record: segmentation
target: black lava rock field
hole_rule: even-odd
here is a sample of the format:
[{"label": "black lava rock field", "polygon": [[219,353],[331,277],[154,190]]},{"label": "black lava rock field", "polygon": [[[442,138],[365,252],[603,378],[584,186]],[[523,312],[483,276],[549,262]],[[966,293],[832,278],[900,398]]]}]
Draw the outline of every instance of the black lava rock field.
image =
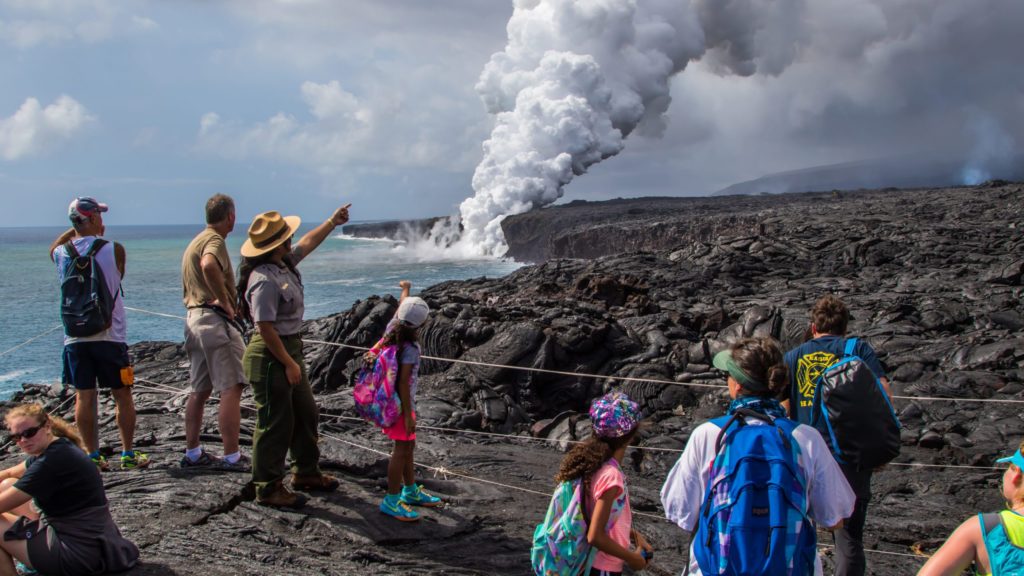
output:
[{"label": "black lava rock field", "polygon": [[[180,421],[188,385],[187,359],[178,343],[135,344],[140,444],[156,461],[147,471],[108,472],[104,476],[115,519],[142,550],[143,562],[132,574],[528,574],[532,529],[543,517],[559,461],[569,443],[588,435],[588,401],[611,388],[623,389],[642,404],[649,426],[626,460],[635,525],[657,548],[652,574],[681,574],[689,539],[661,515],[658,491],[694,426],[725,411],[724,378],[710,366],[710,356],[741,336],[773,335],[788,349],[802,341],[812,302],[823,293],[838,293],[853,310],[852,334],[870,341],[889,374],[902,427],[903,454],[876,475],[865,538],[871,575],[913,574],[956,525],[971,514],[1000,508],[998,456],[1012,451],[1024,438],[1024,206],[1021,183],[992,182],[978,187],[814,193],[777,196],[631,200],[567,205],[507,219],[505,230],[512,253],[535,262],[503,278],[445,282],[421,291],[433,310],[421,336],[427,359],[420,368],[418,464],[423,483],[447,501],[411,526],[391,521],[376,510],[384,488],[389,441],[354,415],[350,383],[363,347],[372,346],[396,307],[393,297],[369,296],[345,311],[305,323],[306,359],[321,406],[323,467],[343,480],[337,493],[314,495],[301,511],[266,510],[251,501],[245,474],[188,471],[177,467],[185,443]],[[72,406],[57,388],[28,385],[15,399],[38,399],[70,419]],[[104,446],[118,446],[110,400],[101,408]],[[204,442],[219,449],[214,408],[208,408]],[[243,444],[252,442],[251,400],[244,401]],[[819,535],[828,574],[831,562],[830,535]],[[17,461],[13,447],[5,448],[7,464]]]}]

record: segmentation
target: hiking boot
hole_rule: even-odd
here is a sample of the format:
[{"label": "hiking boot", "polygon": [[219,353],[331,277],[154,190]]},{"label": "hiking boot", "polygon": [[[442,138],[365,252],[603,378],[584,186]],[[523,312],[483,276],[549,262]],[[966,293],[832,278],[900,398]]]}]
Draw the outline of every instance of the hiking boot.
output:
[{"label": "hiking boot", "polygon": [[130,454],[123,454],[120,458],[120,467],[122,470],[141,469],[147,467],[150,463],[149,457],[144,453],[138,451],[134,451]]},{"label": "hiking boot", "polygon": [[220,471],[235,472],[247,472],[251,471],[251,461],[249,457],[242,455],[239,458],[235,463],[231,463],[222,458],[216,460],[210,467],[211,469]]},{"label": "hiking boot", "polygon": [[380,511],[385,514],[404,522],[419,521],[419,514],[402,501],[398,494],[395,495],[386,495],[380,505]]},{"label": "hiking boot", "polygon": [[103,472],[109,471],[109,464],[103,455],[98,455],[90,457],[90,458],[100,471]]},{"label": "hiking boot", "polygon": [[321,474],[318,476],[294,476],[291,483],[292,489],[304,491],[319,491],[328,492],[336,490],[340,485],[340,481],[334,476],[327,474]]},{"label": "hiking boot", "polygon": [[305,504],[306,500],[305,496],[293,492],[280,483],[278,483],[268,492],[261,495],[257,495],[256,500],[257,504],[265,506],[276,507],[300,508]]},{"label": "hiking boot", "polygon": [[221,460],[216,457],[203,450],[201,450],[200,456],[195,460],[189,459],[187,455],[183,456],[180,462],[180,467],[185,468],[200,468],[213,467]]},{"label": "hiking boot", "polygon": [[402,502],[408,505],[413,506],[434,507],[440,505],[442,501],[441,498],[435,496],[423,490],[421,484],[415,484],[403,487],[400,498]]}]

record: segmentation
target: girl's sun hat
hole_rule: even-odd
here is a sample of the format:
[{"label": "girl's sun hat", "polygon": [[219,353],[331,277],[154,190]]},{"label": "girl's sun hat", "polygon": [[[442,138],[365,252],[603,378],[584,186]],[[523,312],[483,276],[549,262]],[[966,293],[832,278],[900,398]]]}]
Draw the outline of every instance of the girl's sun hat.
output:
[{"label": "girl's sun hat", "polygon": [[399,306],[396,315],[399,321],[413,328],[417,328],[425,322],[429,315],[429,307],[423,299],[418,297],[405,297]]},{"label": "girl's sun hat", "polygon": [[635,430],[642,416],[640,405],[633,401],[624,393],[616,391],[607,394],[597,399],[592,403],[589,413],[594,432],[597,436],[607,438],[617,438],[622,437]]},{"label": "girl's sun hat", "polygon": [[996,460],[997,463],[1011,463],[1015,465],[1019,468],[1024,469],[1024,456],[1019,449],[1015,453],[1010,456],[1002,458]]}]

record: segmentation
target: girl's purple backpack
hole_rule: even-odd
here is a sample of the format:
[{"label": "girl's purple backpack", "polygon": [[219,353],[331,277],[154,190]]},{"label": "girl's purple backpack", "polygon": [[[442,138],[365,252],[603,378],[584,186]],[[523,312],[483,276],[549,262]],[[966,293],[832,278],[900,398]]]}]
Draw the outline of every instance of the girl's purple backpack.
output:
[{"label": "girl's purple backpack", "polygon": [[367,421],[383,428],[391,426],[398,420],[401,413],[401,406],[396,387],[399,365],[397,345],[385,346],[383,338],[363,356],[363,364],[356,378],[353,391],[356,412]]}]

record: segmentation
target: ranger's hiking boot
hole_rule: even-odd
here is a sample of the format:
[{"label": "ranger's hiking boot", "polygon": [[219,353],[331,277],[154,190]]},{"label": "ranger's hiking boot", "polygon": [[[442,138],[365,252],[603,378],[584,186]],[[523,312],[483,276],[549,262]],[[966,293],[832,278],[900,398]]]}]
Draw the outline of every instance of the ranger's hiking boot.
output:
[{"label": "ranger's hiking boot", "polygon": [[256,501],[259,505],[282,508],[300,508],[306,503],[306,497],[293,492],[280,483],[278,483],[266,493],[257,495]]},{"label": "ranger's hiking boot", "polygon": [[419,514],[402,501],[398,494],[387,494],[380,505],[380,511],[385,514],[404,522],[419,521]]},{"label": "ranger's hiking boot", "polygon": [[422,489],[422,485],[418,484],[414,484],[411,486],[404,486],[401,495],[401,501],[406,504],[411,506],[434,507],[440,505],[442,501],[441,498],[435,496]]},{"label": "ranger's hiking boot", "polygon": [[331,475],[321,473],[320,475],[306,476],[297,475],[293,477],[291,484],[292,490],[307,491],[317,491],[328,492],[336,490],[340,485],[340,481],[335,477]]}]

